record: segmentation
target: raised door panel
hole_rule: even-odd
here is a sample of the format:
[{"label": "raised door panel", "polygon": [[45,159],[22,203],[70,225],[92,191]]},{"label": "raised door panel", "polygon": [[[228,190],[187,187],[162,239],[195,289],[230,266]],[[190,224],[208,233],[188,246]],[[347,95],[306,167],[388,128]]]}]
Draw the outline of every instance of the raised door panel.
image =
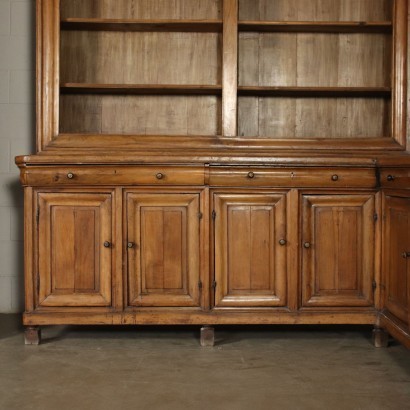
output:
[{"label": "raised door panel", "polygon": [[384,217],[385,223],[384,230],[385,234],[384,241],[384,261],[383,265],[384,303],[384,308],[404,323],[409,324],[410,278],[410,265],[409,261],[410,255],[410,198],[405,198],[393,197],[387,196],[385,200]]},{"label": "raised door panel", "polygon": [[347,306],[372,306],[374,298],[373,294],[375,231],[375,198],[373,194],[367,195],[303,195],[302,264],[302,306],[328,307]]},{"label": "raised door panel", "polygon": [[128,260],[128,294],[130,306],[156,306],[160,307],[187,306],[200,306],[200,288],[199,284],[200,276],[200,230],[199,226],[200,204],[200,193],[173,193],[127,193]]},{"label": "raised door panel", "polygon": [[215,222],[215,307],[269,307],[286,306],[286,195],[281,193],[275,194],[233,194],[215,194],[214,201],[216,215]]},{"label": "raised door panel", "polygon": [[39,288],[38,302],[39,306],[69,307],[94,306],[111,306],[112,257],[111,252],[112,222],[112,193],[61,193],[39,192],[38,197],[39,227],[38,233],[39,265],[38,277],[39,281]]}]

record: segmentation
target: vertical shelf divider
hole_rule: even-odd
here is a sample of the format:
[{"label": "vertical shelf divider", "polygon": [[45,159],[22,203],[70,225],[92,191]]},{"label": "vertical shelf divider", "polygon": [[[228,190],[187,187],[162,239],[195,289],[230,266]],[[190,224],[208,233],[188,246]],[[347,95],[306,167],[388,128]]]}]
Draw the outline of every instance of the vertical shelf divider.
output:
[{"label": "vertical shelf divider", "polygon": [[393,71],[394,75],[392,81],[393,94],[392,103],[392,117],[393,121],[392,128],[392,136],[399,144],[406,148],[406,142],[407,134],[406,130],[407,116],[407,48],[408,44],[407,37],[407,24],[408,8],[406,0],[395,0],[394,7],[394,38],[393,42],[394,46],[393,55]]},{"label": "vertical shelf divider", "polygon": [[238,0],[223,0],[223,56],[222,79],[222,134],[226,137],[233,137],[237,135],[237,99],[238,77]]}]

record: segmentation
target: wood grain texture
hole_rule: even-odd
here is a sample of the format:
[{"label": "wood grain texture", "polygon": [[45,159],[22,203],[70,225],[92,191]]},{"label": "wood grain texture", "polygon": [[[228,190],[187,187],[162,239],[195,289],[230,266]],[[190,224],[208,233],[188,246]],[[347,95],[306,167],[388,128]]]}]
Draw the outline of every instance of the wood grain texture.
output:
[{"label": "wood grain texture", "polygon": [[339,87],[389,87],[391,83],[391,36],[383,34],[356,34],[260,33],[239,33],[239,86],[260,86]]},{"label": "wood grain texture", "polygon": [[101,18],[124,19],[215,19],[222,18],[222,0],[61,0],[61,12],[62,18]]},{"label": "wood grain texture", "polygon": [[212,96],[121,96],[99,95],[62,95],[60,99],[60,113],[61,117],[60,128],[60,133],[109,134],[159,135],[221,135],[221,98]]},{"label": "wood grain texture", "polygon": [[222,135],[226,137],[232,137],[237,135],[237,97],[238,75],[238,0],[224,0],[223,5],[223,21],[224,25],[223,30],[223,56],[222,83],[223,87],[222,106]]},{"label": "wood grain texture", "polygon": [[[179,84],[194,85],[198,84],[211,85],[221,84],[221,62],[220,35],[215,33],[164,33],[150,32],[142,33],[134,32],[62,31],[61,36],[61,83],[135,84]],[[76,64],[69,63],[76,60]]]},{"label": "wood grain texture", "polygon": [[283,308],[274,308],[248,311],[243,309],[239,312],[226,309],[209,312],[203,312],[190,309],[173,309],[160,308],[156,309],[146,309],[142,311],[106,312],[101,313],[89,311],[85,314],[80,312],[30,312],[23,315],[24,325],[48,325],[52,324],[59,325],[85,324],[98,325],[104,324],[109,325],[203,325],[243,325],[256,324],[260,325],[299,324],[311,325],[336,324],[362,324],[374,325],[376,318],[376,312],[372,310],[351,311],[346,314],[346,308],[340,311],[324,312],[315,312],[309,311],[291,312]]},{"label": "wood grain texture", "polygon": [[198,284],[200,277],[200,251],[199,220],[198,216],[200,197],[198,193],[181,193],[174,191],[165,191],[161,193],[131,192],[127,193],[127,230],[128,242],[135,245],[128,249],[128,306],[138,306],[142,307],[157,306],[184,306],[199,307],[201,303]]},{"label": "wood grain texture", "polygon": [[57,105],[59,90],[59,55],[58,51],[59,37],[59,0],[38,0],[36,3],[36,33],[38,41],[36,43],[36,91],[37,135],[37,142],[36,147],[39,152],[43,151],[49,142],[53,138],[58,134],[59,114]]},{"label": "wood grain texture", "polygon": [[406,324],[410,324],[409,294],[410,282],[410,264],[407,254],[410,250],[410,199],[405,197],[401,197],[386,196],[384,199],[384,211],[386,219],[384,235],[385,245],[383,261],[383,272],[382,281],[384,288],[384,299],[383,307],[392,314]]},{"label": "wood grain texture", "polygon": [[374,258],[375,222],[373,217],[375,210],[375,200],[374,195],[335,195],[304,195],[303,200],[303,211],[301,244],[302,250],[302,300],[303,306],[372,306],[374,299],[372,284],[374,277]]},{"label": "wood grain texture", "polygon": [[104,247],[104,242],[111,244],[112,230],[112,207],[112,197],[110,193],[38,192],[37,197],[39,204],[39,223],[38,242],[39,270],[41,274],[39,291],[39,306],[66,306],[111,306],[112,270],[111,247]]},{"label": "wood grain texture", "polygon": [[393,1],[389,0],[277,0],[273,1],[267,0],[239,0],[239,16],[240,20],[296,21],[378,21],[391,20],[392,16]]},{"label": "wood grain texture", "polygon": [[394,76],[392,79],[393,89],[392,110],[393,114],[392,129],[392,133],[395,140],[405,148],[406,146],[407,128],[406,130],[407,123],[406,119],[407,115],[407,87],[408,79],[407,75],[408,65],[408,23],[405,16],[408,16],[408,0],[396,0],[394,9],[396,24],[394,34],[395,42],[394,40],[393,62],[395,69]]},{"label": "wood grain texture", "polygon": [[268,306],[286,306],[286,247],[279,244],[280,239],[286,240],[286,200],[284,194],[231,193],[227,192],[223,194],[215,194],[214,205],[216,213],[215,226],[215,276],[216,284],[215,307]]},{"label": "wood grain texture", "polygon": [[239,97],[238,101],[239,111],[239,125],[238,132],[240,136],[246,136],[276,138],[349,138],[353,139],[362,138],[377,138],[390,136],[389,127],[391,117],[389,100],[376,98],[303,98],[267,97]]}]

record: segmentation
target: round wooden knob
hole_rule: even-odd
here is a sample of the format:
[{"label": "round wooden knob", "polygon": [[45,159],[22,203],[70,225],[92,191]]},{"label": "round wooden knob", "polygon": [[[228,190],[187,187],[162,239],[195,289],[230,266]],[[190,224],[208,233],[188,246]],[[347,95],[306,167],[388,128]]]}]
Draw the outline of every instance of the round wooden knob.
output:
[{"label": "round wooden knob", "polygon": [[69,179],[73,179],[74,178],[74,174],[71,172],[70,171],[67,175],[68,180]]},{"label": "round wooden knob", "polygon": [[160,180],[164,178],[164,174],[160,173],[157,173],[156,176],[157,179]]},{"label": "round wooden knob", "polygon": [[249,172],[247,176],[248,176],[249,179],[253,179],[255,176],[254,172]]},{"label": "round wooden knob", "polygon": [[308,242],[305,242],[304,244],[304,248],[309,249],[311,246],[312,245]]},{"label": "round wooden knob", "polygon": [[109,241],[105,241],[104,243],[104,247],[106,248],[110,248],[111,247],[111,243]]},{"label": "round wooden knob", "polygon": [[127,247],[130,249],[134,247],[134,243],[130,242],[128,242]]},{"label": "round wooden knob", "polygon": [[395,177],[392,175],[388,175],[387,177],[387,181],[392,182],[390,181],[394,181]]},{"label": "round wooden knob", "polygon": [[339,180],[339,176],[335,174],[336,175],[334,175],[331,177],[332,181],[338,181]]},{"label": "round wooden knob", "polygon": [[279,242],[280,245],[282,246],[286,245],[287,241],[284,239],[280,239]]}]

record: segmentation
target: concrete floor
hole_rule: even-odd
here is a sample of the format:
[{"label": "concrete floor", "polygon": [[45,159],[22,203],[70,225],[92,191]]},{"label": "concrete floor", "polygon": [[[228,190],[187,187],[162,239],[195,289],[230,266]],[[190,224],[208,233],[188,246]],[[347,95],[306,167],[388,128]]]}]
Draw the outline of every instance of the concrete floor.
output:
[{"label": "concrete floor", "polygon": [[24,346],[19,315],[0,315],[0,409],[71,410],[185,409],[206,410],[324,409],[401,410],[410,409],[410,351],[394,342],[386,349],[375,349],[371,343],[371,327],[232,327],[216,328],[217,345],[213,348],[199,348],[199,327],[50,327],[43,329],[44,343],[39,346]]}]

